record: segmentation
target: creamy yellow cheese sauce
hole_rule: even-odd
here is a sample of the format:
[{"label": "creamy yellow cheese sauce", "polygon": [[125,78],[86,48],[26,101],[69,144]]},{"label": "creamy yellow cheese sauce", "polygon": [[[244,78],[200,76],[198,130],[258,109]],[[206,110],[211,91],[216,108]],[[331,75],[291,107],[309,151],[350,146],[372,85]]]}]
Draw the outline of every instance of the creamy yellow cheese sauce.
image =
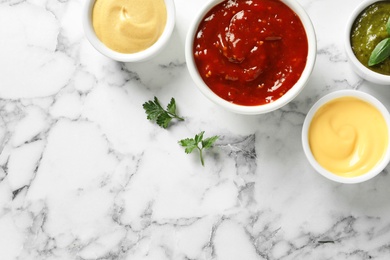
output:
[{"label": "creamy yellow cheese sauce", "polygon": [[312,120],[309,130],[309,142],[311,150],[315,158],[322,167],[337,175],[345,177],[353,177],[362,175],[371,169],[380,162],[384,155],[388,145],[388,128],[385,120],[380,111],[370,104],[354,97],[342,97],[329,102],[324,105],[317,111]]},{"label": "creamy yellow cheese sauce", "polygon": [[164,0],[97,0],[94,5],[92,13],[92,24],[98,38],[109,48],[115,51],[123,53],[135,53],[146,49],[154,44],[162,34],[166,24],[167,16],[167,12]]}]

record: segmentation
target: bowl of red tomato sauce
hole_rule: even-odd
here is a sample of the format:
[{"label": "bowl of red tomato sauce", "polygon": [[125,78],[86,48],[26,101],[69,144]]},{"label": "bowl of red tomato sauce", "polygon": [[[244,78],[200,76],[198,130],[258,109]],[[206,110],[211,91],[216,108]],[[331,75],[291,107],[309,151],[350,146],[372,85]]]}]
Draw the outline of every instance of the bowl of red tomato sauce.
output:
[{"label": "bowl of red tomato sauce", "polygon": [[186,40],[185,53],[188,70],[195,84],[204,95],[218,105],[230,111],[242,114],[261,114],[273,111],[285,105],[295,98],[305,86],[312,72],[315,63],[317,46],[315,33],[311,20],[303,8],[294,0],[211,0],[196,15],[190,26]]}]

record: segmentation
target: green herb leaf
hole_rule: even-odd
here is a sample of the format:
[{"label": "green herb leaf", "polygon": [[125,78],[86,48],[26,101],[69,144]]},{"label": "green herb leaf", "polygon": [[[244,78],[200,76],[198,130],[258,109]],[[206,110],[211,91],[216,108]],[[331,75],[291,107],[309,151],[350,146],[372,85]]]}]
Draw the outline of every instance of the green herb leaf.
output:
[{"label": "green herb leaf", "polygon": [[382,62],[390,56],[390,38],[387,38],[378,43],[378,44],[374,49],[369,59],[368,64],[370,66],[372,66],[378,64]]},{"label": "green herb leaf", "polygon": [[172,119],[172,118],[169,114],[165,113],[161,113],[156,120],[156,123],[160,126],[166,129],[171,121]]},{"label": "green herb leaf", "polygon": [[211,148],[214,143],[219,137],[220,136],[215,136],[207,138],[203,140],[204,132],[205,131],[202,131],[193,138],[188,138],[180,140],[178,143],[185,148],[185,152],[188,154],[192,152],[192,151],[196,149],[199,151],[200,159],[202,166],[204,166],[203,150]]},{"label": "green herb leaf", "polygon": [[161,107],[159,103],[157,98],[155,96],[154,103],[153,101],[149,101],[143,104],[143,108],[144,108],[147,115],[147,119],[152,120],[156,120],[161,113],[162,108]]},{"label": "green herb leaf", "polygon": [[181,146],[185,147],[185,153],[189,154],[190,153],[196,148],[197,148],[197,144],[194,139],[190,138],[188,138],[186,139],[180,140],[179,143]]},{"label": "green herb leaf", "polygon": [[176,119],[180,121],[184,121],[184,118],[181,117],[177,115],[176,110],[176,103],[174,98],[170,98],[172,99],[168,105],[166,110],[164,110],[156,96],[153,101],[148,101],[143,104],[143,107],[147,115],[147,119],[152,121],[156,121],[157,124],[161,127],[166,129],[171,121],[172,119]]},{"label": "green herb leaf", "polygon": [[390,16],[389,18],[386,25],[386,29],[388,34],[390,35]]},{"label": "green herb leaf", "polygon": [[168,112],[172,114],[175,114],[176,112],[176,106],[175,99],[173,98],[171,98],[171,100],[167,107]]},{"label": "green herb leaf", "polygon": [[220,137],[218,136],[212,136],[214,137],[206,138],[206,139],[202,141],[202,147],[204,148],[208,148],[212,147],[213,143]]},{"label": "green herb leaf", "polygon": [[204,131],[202,131],[202,132],[194,136],[196,137],[194,138],[196,143],[198,144],[199,143],[202,141],[204,133]]}]

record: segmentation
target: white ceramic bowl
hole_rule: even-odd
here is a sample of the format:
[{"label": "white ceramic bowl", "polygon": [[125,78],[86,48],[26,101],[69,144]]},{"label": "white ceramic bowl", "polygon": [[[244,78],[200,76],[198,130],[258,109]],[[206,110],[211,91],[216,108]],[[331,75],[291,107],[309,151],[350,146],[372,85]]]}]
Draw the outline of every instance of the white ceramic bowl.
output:
[{"label": "white ceramic bowl", "polygon": [[350,16],[347,23],[344,37],[345,49],[347,57],[351,66],[355,73],[364,79],[371,82],[382,85],[390,85],[390,76],[381,74],[371,70],[363,65],[357,58],[353,52],[351,44],[351,30],[355,20],[359,16],[362,11],[372,4],[380,1],[377,0],[365,0],[359,4],[354,10]]},{"label": "white ceramic bowl", "polygon": [[325,177],[333,181],[341,183],[360,183],[368,180],[374,177],[380,173],[388,164],[390,160],[390,143],[388,146],[384,156],[380,162],[376,166],[366,173],[362,175],[355,177],[345,177],[339,176],[329,171],[324,168],[317,162],[312,153],[310,148],[308,135],[311,122],[314,116],[320,107],[329,102],[335,99],[342,97],[354,97],[362,100],[367,102],[377,108],[383,116],[386,122],[388,129],[389,143],[390,141],[390,115],[387,109],[382,103],[372,96],[366,93],[360,91],[354,90],[343,90],[339,91],[333,92],[325,96],[318,100],[310,110],[306,117],[303,125],[302,134],[302,143],[304,152],[308,160],[314,169],[319,173]]},{"label": "white ceramic bowl", "polygon": [[117,61],[128,62],[139,62],[147,60],[153,57],[159,53],[167,44],[170,39],[172,33],[175,25],[175,11],[174,0],[164,0],[167,10],[167,19],[165,28],[162,34],[158,40],[150,47],[142,51],[136,53],[128,54],[117,52],[109,48],[100,41],[95,32],[93,28],[92,21],[92,12],[94,4],[96,0],[85,0],[85,4],[82,18],[85,35],[94,48],[104,55],[112,59]]},{"label": "white ceramic bowl", "polygon": [[298,15],[305,29],[308,41],[308,52],[306,65],[300,78],[290,90],[280,98],[270,103],[256,106],[250,106],[238,105],[225,100],[214,93],[205,83],[199,74],[195,62],[193,54],[193,44],[195,35],[201,22],[210,9],[225,0],[211,0],[198,11],[188,30],[185,47],[185,54],[187,66],[190,74],[198,89],[210,100],[223,108],[236,113],[243,114],[261,114],[273,111],[287,104],[297,96],[305,86],[312,72],[316,58],[317,45],[315,32],[311,20],[305,11],[296,0],[281,0]]}]

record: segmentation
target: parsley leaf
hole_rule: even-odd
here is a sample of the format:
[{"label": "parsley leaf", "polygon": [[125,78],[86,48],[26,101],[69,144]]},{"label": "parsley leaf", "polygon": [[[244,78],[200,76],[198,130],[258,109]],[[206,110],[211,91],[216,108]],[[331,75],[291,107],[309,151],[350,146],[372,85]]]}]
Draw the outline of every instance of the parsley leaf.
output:
[{"label": "parsley leaf", "polygon": [[184,118],[181,117],[177,115],[176,110],[176,103],[174,98],[171,98],[170,102],[168,105],[166,110],[162,107],[157,97],[154,97],[154,100],[152,101],[145,102],[143,105],[144,110],[147,115],[147,119],[152,121],[156,121],[157,124],[161,127],[166,129],[171,121],[172,119],[176,119],[180,121],[184,121]]},{"label": "parsley leaf", "polygon": [[214,136],[207,138],[203,140],[204,132],[205,131],[202,131],[193,138],[189,138],[183,139],[179,141],[179,144],[185,148],[185,152],[188,154],[192,152],[196,149],[199,151],[201,163],[204,167],[203,149],[207,149],[211,148],[214,143],[219,137],[220,136]]}]

